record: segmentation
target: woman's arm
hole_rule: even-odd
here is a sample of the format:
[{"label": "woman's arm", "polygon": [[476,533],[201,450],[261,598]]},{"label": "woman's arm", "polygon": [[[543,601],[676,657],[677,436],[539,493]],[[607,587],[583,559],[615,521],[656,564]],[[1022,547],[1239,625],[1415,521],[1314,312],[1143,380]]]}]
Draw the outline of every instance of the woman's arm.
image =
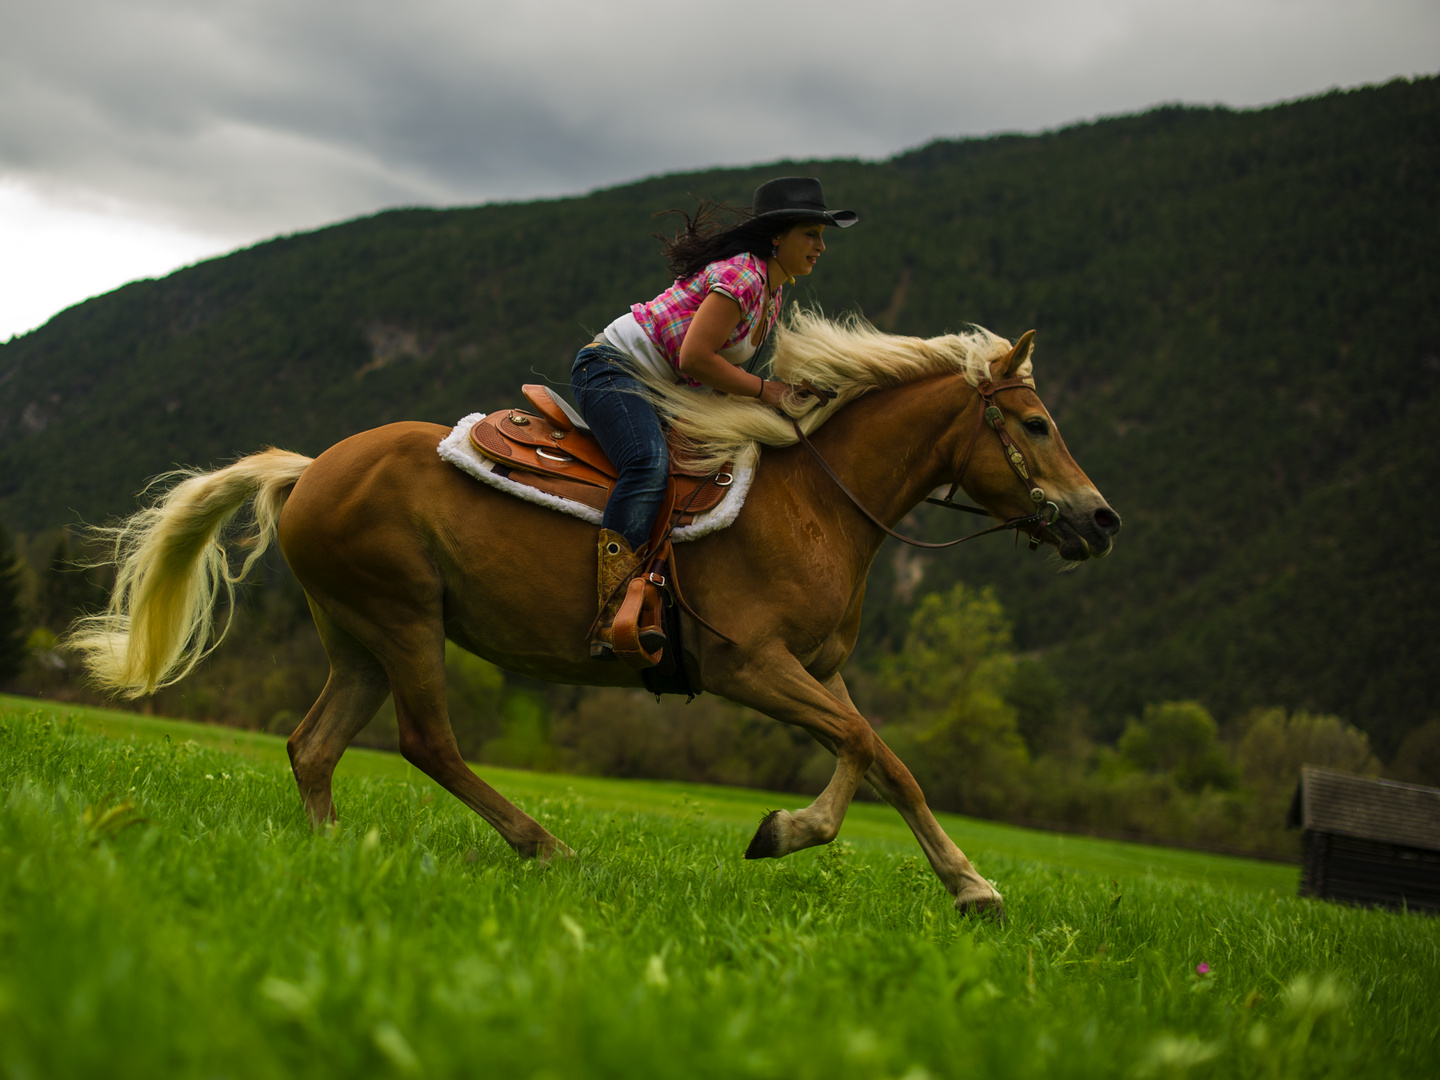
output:
[{"label": "woman's arm", "polygon": [[718,353],[741,320],[742,312],[738,303],[723,293],[711,292],[702,301],[687,329],[682,341],[678,359],[680,372],[712,388],[739,397],[759,398],[767,404],[778,407],[787,388],[784,382],[764,380],[759,376],[729,363]]}]

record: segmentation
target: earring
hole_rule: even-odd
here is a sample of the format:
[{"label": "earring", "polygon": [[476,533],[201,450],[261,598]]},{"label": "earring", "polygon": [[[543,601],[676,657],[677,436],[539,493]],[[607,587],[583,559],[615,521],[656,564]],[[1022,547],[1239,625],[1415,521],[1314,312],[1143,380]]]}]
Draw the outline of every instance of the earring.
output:
[{"label": "earring", "polygon": [[778,244],[772,243],[771,257],[778,257]]}]

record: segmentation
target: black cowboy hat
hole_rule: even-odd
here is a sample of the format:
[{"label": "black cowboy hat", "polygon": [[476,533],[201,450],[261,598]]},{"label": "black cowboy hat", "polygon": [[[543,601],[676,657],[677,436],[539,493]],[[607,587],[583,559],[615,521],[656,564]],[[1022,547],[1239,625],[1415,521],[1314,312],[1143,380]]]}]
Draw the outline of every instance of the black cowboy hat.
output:
[{"label": "black cowboy hat", "polygon": [[844,229],[858,222],[858,214],[851,210],[830,211],[826,209],[821,185],[819,179],[804,177],[783,177],[765,182],[754,191],[751,221],[800,221],[819,220],[828,225]]}]

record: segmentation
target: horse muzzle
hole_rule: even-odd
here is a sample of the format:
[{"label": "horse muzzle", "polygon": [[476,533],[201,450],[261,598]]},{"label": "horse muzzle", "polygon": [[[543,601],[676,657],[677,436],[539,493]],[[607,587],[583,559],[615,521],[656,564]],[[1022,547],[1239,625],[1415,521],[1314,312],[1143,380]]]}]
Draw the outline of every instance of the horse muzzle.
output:
[{"label": "horse muzzle", "polygon": [[1103,501],[1082,510],[1065,507],[1057,521],[1043,530],[1042,539],[1054,545],[1061,558],[1072,563],[1092,558],[1104,558],[1114,547],[1114,537],[1121,527],[1121,517]]}]

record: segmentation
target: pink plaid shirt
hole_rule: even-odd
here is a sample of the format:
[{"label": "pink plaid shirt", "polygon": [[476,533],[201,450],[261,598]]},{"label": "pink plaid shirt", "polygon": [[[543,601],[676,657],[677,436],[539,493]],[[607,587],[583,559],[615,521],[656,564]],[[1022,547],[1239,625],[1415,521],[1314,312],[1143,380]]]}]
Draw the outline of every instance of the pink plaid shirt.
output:
[{"label": "pink plaid shirt", "polygon": [[742,316],[734,331],[721,348],[722,352],[747,341],[760,319],[767,335],[780,309],[783,289],[776,287],[769,307],[765,304],[766,270],[764,261],[749,252],[728,259],[714,262],[687,279],[677,280],[673,286],[650,302],[633,304],[631,312],[636,321],[683,381],[693,386],[702,385],[697,381],[678,374],[679,351],[686,332],[701,303],[710,292],[717,291],[733,299],[740,307]]}]

